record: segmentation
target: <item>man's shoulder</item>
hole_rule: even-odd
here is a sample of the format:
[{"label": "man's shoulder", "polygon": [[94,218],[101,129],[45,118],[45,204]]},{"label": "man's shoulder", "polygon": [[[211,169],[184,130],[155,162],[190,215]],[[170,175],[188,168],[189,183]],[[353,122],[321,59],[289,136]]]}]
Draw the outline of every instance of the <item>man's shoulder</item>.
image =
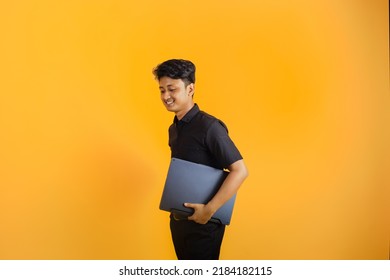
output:
[{"label": "man's shoulder", "polygon": [[208,128],[209,128],[215,125],[220,125],[226,129],[227,131],[227,127],[224,122],[212,115],[204,111],[200,111],[198,115],[199,115],[198,120]]},{"label": "man's shoulder", "polygon": [[206,125],[210,125],[218,121],[218,119],[214,116],[204,111],[199,111],[199,112],[196,117],[196,121]]},{"label": "man's shoulder", "polygon": [[214,116],[204,111],[200,110],[199,113],[199,114],[203,119],[208,120],[214,120],[218,119]]}]

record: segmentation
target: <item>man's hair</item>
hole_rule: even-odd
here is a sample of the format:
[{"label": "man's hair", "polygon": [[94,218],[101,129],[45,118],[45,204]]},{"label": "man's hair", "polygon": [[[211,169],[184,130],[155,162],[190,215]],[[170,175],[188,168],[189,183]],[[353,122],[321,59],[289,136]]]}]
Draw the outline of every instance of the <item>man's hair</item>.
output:
[{"label": "man's hair", "polygon": [[195,73],[196,67],[191,61],[182,59],[170,59],[160,64],[153,69],[153,73],[156,79],[160,80],[163,77],[168,77],[172,79],[181,79],[187,87],[188,84],[195,83]]}]

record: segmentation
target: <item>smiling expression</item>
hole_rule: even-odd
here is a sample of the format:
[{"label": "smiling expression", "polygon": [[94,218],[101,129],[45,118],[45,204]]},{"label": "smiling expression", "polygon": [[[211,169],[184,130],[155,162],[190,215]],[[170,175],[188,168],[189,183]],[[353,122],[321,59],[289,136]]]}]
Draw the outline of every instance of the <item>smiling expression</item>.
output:
[{"label": "smiling expression", "polygon": [[187,85],[180,79],[174,79],[167,77],[162,77],[159,81],[159,88],[161,95],[161,99],[164,105],[168,111],[174,112],[179,120],[193,107],[194,103],[193,99],[194,89],[194,85],[195,84],[191,83]]}]

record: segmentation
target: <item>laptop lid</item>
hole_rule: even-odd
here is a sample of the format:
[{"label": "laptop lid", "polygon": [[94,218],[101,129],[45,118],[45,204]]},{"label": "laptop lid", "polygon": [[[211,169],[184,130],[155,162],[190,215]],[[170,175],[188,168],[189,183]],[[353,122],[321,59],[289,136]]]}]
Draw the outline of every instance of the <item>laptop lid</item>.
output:
[{"label": "laptop lid", "polygon": [[[166,211],[186,216],[190,216],[193,212],[193,208],[188,208],[183,205],[185,202],[206,204],[216,194],[229,172],[218,169],[208,166],[191,162],[176,158],[172,158],[170,164],[160,203],[160,209]],[[226,225],[230,224],[232,214],[236,196],[236,193],[231,199],[218,209],[211,219],[211,221],[221,223]]]}]

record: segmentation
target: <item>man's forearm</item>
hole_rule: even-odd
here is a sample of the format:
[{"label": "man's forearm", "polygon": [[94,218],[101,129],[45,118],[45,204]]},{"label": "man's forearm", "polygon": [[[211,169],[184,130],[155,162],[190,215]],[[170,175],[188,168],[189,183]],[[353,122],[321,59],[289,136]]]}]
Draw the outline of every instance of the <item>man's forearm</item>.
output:
[{"label": "man's forearm", "polygon": [[233,196],[238,190],[248,175],[247,169],[243,160],[239,160],[231,165],[229,168],[230,172],[223,183],[219,190],[214,196],[206,205],[207,210],[213,214]]}]

